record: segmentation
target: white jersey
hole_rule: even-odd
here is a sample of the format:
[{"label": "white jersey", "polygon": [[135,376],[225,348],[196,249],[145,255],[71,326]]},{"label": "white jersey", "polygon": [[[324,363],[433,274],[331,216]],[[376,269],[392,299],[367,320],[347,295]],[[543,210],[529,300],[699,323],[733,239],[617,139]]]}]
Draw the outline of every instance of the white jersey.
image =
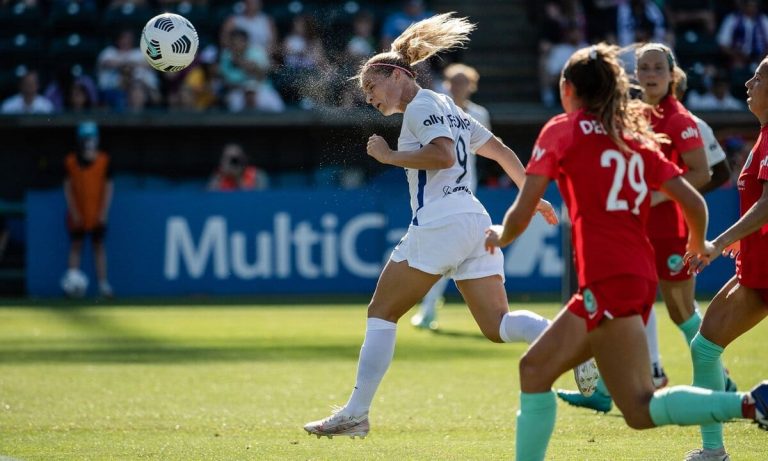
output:
[{"label": "white jersey", "polygon": [[[471,101],[467,101],[465,112],[487,129],[491,131],[490,116],[486,108]],[[476,151],[471,149],[471,154],[469,158],[473,174],[472,177],[472,181],[470,185],[472,191],[475,192],[477,188],[478,176],[477,178],[476,157]]]},{"label": "white jersey", "polygon": [[416,151],[440,136],[454,140],[456,160],[451,168],[431,170],[405,169],[409,186],[413,225],[425,224],[436,219],[459,213],[487,213],[484,207],[475,197],[470,188],[475,174],[469,160],[470,152],[478,149],[492,137],[492,133],[455,105],[450,97],[422,88],[406,108],[398,143],[398,151]]},{"label": "white jersey", "polygon": [[711,127],[704,121],[695,115],[691,114],[697,125],[701,134],[706,154],[708,165],[710,167],[721,162],[726,159],[726,155],[716,138]]}]

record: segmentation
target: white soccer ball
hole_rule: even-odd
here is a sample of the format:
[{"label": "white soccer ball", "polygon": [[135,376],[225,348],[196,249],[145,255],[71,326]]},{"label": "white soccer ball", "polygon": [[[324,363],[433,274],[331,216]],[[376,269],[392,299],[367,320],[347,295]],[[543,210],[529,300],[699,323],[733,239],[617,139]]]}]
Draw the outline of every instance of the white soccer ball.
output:
[{"label": "white soccer ball", "polygon": [[157,70],[164,72],[177,72],[189,66],[193,61],[199,46],[199,37],[194,27],[185,17],[171,13],[165,13],[154,17],[148,21],[142,32],[140,43],[140,47],[145,58],[150,65]]},{"label": "white soccer ball", "polygon": [[89,282],[87,275],[80,270],[76,269],[69,269],[62,278],[60,283],[62,289],[67,296],[75,298],[83,297],[86,294]]}]

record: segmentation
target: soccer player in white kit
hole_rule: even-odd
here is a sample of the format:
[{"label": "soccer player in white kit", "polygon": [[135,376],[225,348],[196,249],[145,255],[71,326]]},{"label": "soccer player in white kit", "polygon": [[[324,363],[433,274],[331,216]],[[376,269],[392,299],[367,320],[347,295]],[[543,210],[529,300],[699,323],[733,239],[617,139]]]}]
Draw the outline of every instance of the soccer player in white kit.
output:
[{"label": "soccer player in white kit", "polygon": [[[443,73],[445,91],[453,100],[456,105],[487,129],[491,129],[489,112],[482,106],[468,99],[476,92],[480,74],[473,67],[459,63],[455,63],[446,67]],[[449,277],[442,277],[433,286],[423,299],[419,307],[419,311],[411,318],[411,324],[418,328],[436,330],[438,326],[437,317],[437,307],[441,302],[449,281]],[[467,161],[470,165],[472,173],[476,173],[476,153],[471,151]],[[476,192],[478,179],[476,174],[473,174],[470,183],[470,191]]]},{"label": "soccer player in white kit", "polygon": [[[386,116],[404,113],[397,151],[393,151],[382,137],[374,134],[368,139],[367,153],[379,162],[405,168],[410,190],[412,219],[407,233],[393,251],[381,274],[369,305],[366,334],[360,353],[355,387],[347,403],[327,418],[305,424],[307,433],[322,436],[344,435],[365,437],[369,430],[368,412],[375,393],[393,357],[397,322],[444,275],[452,277],[484,335],[493,342],[532,342],[548,325],[548,320],[529,311],[510,312],[504,287],[503,256],[501,252],[487,253],[484,248],[485,230],[492,224],[489,215],[470,189],[473,173],[468,158],[472,150],[499,163],[520,188],[524,183],[525,171],[516,154],[490,132],[454,104],[450,97],[420,88],[415,79],[414,65],[441,51],[464,45],[475,26],[463,18],[457,18],[448,13],[429,18],[412,25],[392,43],[391,51],[375,55],[362,66],[358,77],[368,103]],[[557,224],[556,214],[550,203],[541,200],[535,209],[551,224]]]}]

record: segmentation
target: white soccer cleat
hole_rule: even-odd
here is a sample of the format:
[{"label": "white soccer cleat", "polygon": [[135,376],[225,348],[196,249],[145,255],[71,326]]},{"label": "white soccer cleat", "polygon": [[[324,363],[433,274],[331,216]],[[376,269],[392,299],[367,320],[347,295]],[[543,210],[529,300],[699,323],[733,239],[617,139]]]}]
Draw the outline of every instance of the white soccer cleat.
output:
[{"label": "white soccer cleat", "polygon": [[332,415],[321,420],[315,421],[308,423],[304,426],[304,430],[310,435],[314,434],[319,438],[323,436],[330,438],[334,436],[345,436],[365,438],[368,433],[370,428],[367,413],[359,416],[350,416],[343,414],[341,410],[337,410]]},{"label": "white soccer cleat", "polygon": [[704,449],[702,448],[689,451],[683,461],[730,461],[730,457],[722,447],[718,449]]},{"label": "white soccer cleat", "polygon": [[585,397],[589,397],[593,395],[596,390],[598,380],[600,376],[597,365],[594,359],[590,359],[585,362],[573,368],[575,381],[580,392]]}]

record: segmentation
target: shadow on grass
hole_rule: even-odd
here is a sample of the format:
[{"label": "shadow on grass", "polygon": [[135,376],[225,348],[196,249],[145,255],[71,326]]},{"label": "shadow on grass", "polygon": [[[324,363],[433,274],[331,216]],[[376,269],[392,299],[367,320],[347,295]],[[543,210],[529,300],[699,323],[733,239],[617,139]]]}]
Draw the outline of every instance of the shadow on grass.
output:
[{"label": "shadow on grass", "polygon": [[480,339],[478,340],[489,341],[482,333],[478,332],[473,332],[454,330],[447,330],[440,328],[436,330],[430,330],[431,333],[438,336],[463,338]]},{"label": "shadow on grass", "polygon": [[[4,347],[0,348],[0,364],[80,363],[179,363],[202,362],[236,362],[240,361],[255,362],[303,361],[344,360],[357,361],[359,353],[359,345],[339,344],[314,345],[308,344],[279,344],[275,345],[261,344],[234,346],[203,346],[148,343],[137,340],[123,340],[119,343],[106,346],[98,345],[93,347],[39,348],[24,348]],[[441,360],[478,358],[478,350],[471,347],[406,347],[397,354],[397,360]],[[513,358],[516,354],[500,345],[492,352],[483,351],[481,357],[495,359],[501,355]]]}]

